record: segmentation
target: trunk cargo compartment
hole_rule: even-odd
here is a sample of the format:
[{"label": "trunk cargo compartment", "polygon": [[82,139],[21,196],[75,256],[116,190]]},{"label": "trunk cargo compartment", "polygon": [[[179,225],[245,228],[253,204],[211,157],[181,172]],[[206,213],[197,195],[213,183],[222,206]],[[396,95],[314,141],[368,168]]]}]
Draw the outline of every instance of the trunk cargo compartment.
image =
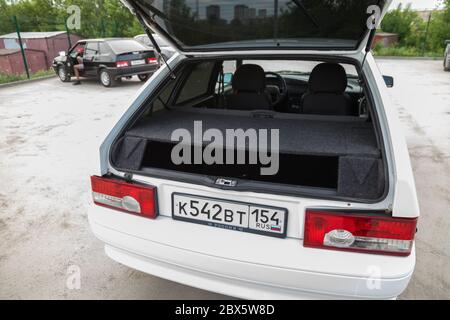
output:
[{"label": "trunk cargo compartment", "polygon": [[[154,168],[213,177],[232,178],[262,183],[278,184],[325,190],[330,194],[342,197],[370,200],[378,199],[382,195],[385,185],[384,168],[372,123],[357,117],[303,115],[250,111],[240,111],[217,109],[185,108],[159,111],[141,119],[136,123],[113,145],[111,161],[114,166],[123,171],[140,172],[148,168]],[[203,132],[211,128],[220,130],[225,138],[225,129],[279,129],[279,171],[274,175],[260,175],[261,164],[215,164],[211,165],[201,164],[187,164],[175,165],[171,160],[171,149],[179,142],[170,140],[173,131],[180,128],[188,130],[194,138],[194,121],[202,121]],[[245,151],[247,160],[250,151],[248,143],[237,147]]]}]

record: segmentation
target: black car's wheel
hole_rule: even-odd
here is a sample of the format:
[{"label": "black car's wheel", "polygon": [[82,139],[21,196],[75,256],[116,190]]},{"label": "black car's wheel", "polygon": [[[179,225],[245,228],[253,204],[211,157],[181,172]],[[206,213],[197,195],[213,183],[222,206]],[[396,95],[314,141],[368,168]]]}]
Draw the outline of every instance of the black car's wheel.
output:
[{"label": "black car's wheel", "polygon": [[57,70],[58,75],[61,81],[64,82],[69,82],[71,78],[66,69],[64,66],[59,66]]},{"label": "black car's wheel", "polygon": [[139,75],[138,76],[139,80],[143,82],[147,81],[149,77],[149,74],[141,74]]},{"label": "black car's wheel", "polygon": [[101,69],[99,75],[100,82],[101,82],[103,86],[108,87],[112,87],[116,85],[117,81],[118,80],[115,80],[109,71],[105,69]]},{"label": "black car's wheel", "polygon": [[448,55],[445,55],[444,60],[444,66],[443,64],[444,68],[444,71],[450,71],[450,66],[446,66],[446,64],[448,60]]}]

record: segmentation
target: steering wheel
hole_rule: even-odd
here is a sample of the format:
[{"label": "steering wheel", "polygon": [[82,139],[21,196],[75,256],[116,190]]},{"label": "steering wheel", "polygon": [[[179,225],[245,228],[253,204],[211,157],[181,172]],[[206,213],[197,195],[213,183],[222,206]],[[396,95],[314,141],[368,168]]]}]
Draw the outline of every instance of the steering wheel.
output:
[{"label": "steering wheel", "polygon": [[274,72],[265,72],[265,75],[266,79],[271,78],[276,78],[276,84],[274,85],[270,85],[266,86],[266,92],[270,95],[272,104],[272,108],[276,106],[285,99],[288,93],[288,91],[286,83],[284,78],[280,75]]}]

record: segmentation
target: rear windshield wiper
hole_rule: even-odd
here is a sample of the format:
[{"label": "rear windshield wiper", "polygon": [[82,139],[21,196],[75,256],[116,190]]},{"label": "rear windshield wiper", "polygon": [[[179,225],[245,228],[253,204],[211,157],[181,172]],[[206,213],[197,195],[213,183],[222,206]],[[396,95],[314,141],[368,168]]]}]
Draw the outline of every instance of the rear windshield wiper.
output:
[{"label": "rear windshield wiper", "polygon": [[319,28],[319,26],[315,19],[308,11],[305,7],[302,2],[302,0],[292,0],[292,2],[294,2],[314,25],[317,28]]}]

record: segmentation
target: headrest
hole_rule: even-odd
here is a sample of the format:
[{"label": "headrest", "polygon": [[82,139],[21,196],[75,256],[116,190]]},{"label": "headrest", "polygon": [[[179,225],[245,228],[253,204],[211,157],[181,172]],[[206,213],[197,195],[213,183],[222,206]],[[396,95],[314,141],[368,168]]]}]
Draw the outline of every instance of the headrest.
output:
[{"label": "headrest", "polygon": [[258,65],[252,64],[244,64],[239,67],[235,72],[232,80],[232,84],[233,90],[243,92],[263,92],[265,88],[265,73],[262,67]]},{"label": "headrest", "polygon": [[344,68],[340,64],[334,63],[322,63],[315,66],[312,71],[310,75],[309,82],[309,91],[315,93],[342,93],[346,90],[347,84],[347,76]]}]

